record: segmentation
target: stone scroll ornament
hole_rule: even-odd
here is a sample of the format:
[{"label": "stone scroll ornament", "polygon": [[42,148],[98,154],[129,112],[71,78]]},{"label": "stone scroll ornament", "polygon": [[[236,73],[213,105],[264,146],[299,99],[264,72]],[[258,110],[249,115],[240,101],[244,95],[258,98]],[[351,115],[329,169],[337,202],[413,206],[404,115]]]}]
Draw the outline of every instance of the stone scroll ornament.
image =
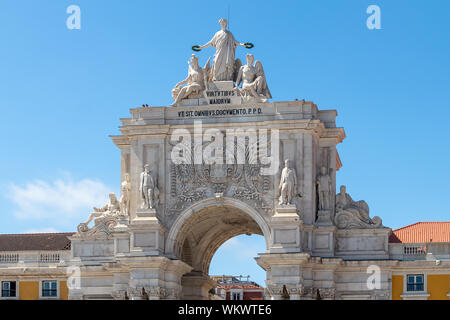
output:
[{"label": "stone scroll ornament", "polygon": [[[94,212],[91,213],[87,221],[78,225],[77,229],[79,237],[86,238],[108,238],[118,222],[118,218],[121,213],[121,206],[119,201],[114,193],[109,193],[109,201],[104,207],[100,208],[94,208]],[[94,220],[94,225],[91,229],[89,226],[89,223]]]},{"label": "stone scroll ornament", "polygon": [[369,213],[369,208],[366,202],[362,200],[356,202],[352,199],[350,195],[346,193],[346,187],[341,185],[340,192],[336,196],[336,208],[335,223],[338,228],[343,229],[356,229],[379,228],[383,227],[381,218],[377,216],[370,218]]}]

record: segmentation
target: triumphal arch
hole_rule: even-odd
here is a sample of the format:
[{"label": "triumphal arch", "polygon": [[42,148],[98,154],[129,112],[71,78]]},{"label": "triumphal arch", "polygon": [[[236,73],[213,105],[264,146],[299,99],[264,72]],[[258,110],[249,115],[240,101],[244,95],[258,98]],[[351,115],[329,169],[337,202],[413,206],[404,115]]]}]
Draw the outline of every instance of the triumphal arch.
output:
[{"label": "triumphal arch", "polygon": [[319,110],[312,101],[272,101],[269,79],[263,67],[264,57],[254,57],[251,53],[252,44],[238,42],[227,28],[226,19],[220,19],[221,28],[206,45],[192,47],[199,54],[181,58],[189,59],[188,77],[176,84],[172,91],[173,102],[172,106],[143,106],[130,110],[131,118],[121,119],[120,136],[110,137],[121,152],[121,197],[111,194],[109,202],[103,207],[94,209],[72,238],[72,264],[80,267],[78,285],[70,286],[70,299],[211,299],[215,283],[208,277],[209,265],[216,250],[228,239],[241,234],[259,234],[265,237],[266,249],[256,257],[257,262],[267,273],[265,299],[333,299],[340,295],[370,295],[375,298],[388,298],[390,290],[385,274],[381,275],[381,286],[375,290],[367,287],[367,268],[373,260],[388,258],[388,236],[391,229],[383,227],[380,217],[370,217],[368,205],[363,201],[354,201],[342,186],[336,195],[336,172],[342,166],[336,147],[345,137],[344,129],[335,126],[336,110]]}]

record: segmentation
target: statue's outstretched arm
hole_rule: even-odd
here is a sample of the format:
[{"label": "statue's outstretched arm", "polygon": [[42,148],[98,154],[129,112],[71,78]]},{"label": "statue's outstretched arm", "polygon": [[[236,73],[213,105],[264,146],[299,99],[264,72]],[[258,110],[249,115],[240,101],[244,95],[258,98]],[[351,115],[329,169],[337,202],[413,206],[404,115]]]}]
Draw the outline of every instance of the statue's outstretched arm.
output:
[{"label": "statue's outstretched arm", "polygon": [[174,86],[177,86],[175,87],[180,86],[188,82],[189,78],[189,75],[187,78],[181,81]]},{"label": "statue's outstretched arm", "polygon": [[210,40],[210,41],[203,45],[198,48],[198,49],[202,49],[206,48],[210,46],[212,46],[212,40]]},{"label": "statue's outstretched arm", "polygon": [[243,43],[241,43],[235,39],[235,44],[236,46],[240,46],[245,47],[245,44]]}]

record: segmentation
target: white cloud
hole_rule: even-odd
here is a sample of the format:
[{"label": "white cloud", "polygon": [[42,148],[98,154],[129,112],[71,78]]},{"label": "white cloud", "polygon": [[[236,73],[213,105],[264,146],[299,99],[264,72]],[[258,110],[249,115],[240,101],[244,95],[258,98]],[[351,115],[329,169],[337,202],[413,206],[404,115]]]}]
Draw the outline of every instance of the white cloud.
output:
[{"label": "white cloud", "polygon": [[234,250],[238,248],[241,244],[237,238],[235,237],[232,238],[228,240],[220,246],[220,249],[225,250]]},{"label": "white cloud", "polygon": [[249,237],[247,236],[243,236],[235,237],[230,239],[220,246],[219,251],[225,252],[232,252],[235,258],[242,260],[252,259],[258,255],[258,253],[265,251],[265,245],[264,238],[256,235],[252,235],[253,239],[252,241],[245,241],[251,239],[243,239],[243,237]]},{"label": "white cloud", "polygon": [[28,234],[45,233],[57,233],[61,231],[55,229],[51,227],[47,227],[49,228],[34,229],[30,229],[23,232],[22,233]]},{"label": "white cloud", "polygon": [[22,219],[42,219],[63,220],[76,218],[85,219],[92,210],[92,206],[100,206],[105,204],[108,200],[107,196],[111,189],[101,182],[96,180],[86,179],[75,181],[66,175],[63,179],[58,179],[52,182],[48,182],[40,180],[36,180],[28,183],[24,186],[19,186],[11,183],[8,196],[18,209],[14,213],[15,217]]}]

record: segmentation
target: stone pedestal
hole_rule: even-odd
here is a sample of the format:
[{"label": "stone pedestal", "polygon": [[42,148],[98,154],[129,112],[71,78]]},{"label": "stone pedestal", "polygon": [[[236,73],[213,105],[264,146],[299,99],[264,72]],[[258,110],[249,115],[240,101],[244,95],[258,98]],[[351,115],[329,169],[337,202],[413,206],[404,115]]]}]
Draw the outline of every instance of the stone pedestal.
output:
[{"label": "stone pedestal", "polygon": [[154,208],[151,208],[147,209],[137,209],[136,213],[136,217],[132,220],[135,221],[145,221],[145,218],[152,217],[156,217],[156,209]]},{"label": "stone pedestal", "polygon": [[240,95],[234,90],[234,85],[233,81],[214,81],[208,83],[208,87],[204,94],[196,98],[189,99],[185,99],[180,102],[180,106],[192,106],[215,105],[242,105],[242,99]]},{"label": "stone pedestal", "polygon": [[331,217],[331,210],[319,210],[318,212],[316,224],[318,226],[332,226],[333,224]]},{"label": "stone pedestal", "polygon": [[130,221],[129,220],[129,216],[125,215],[120,215],[118,219],[118,224],[114,227],[114,231],[117,232],[125,232],[128,230],[128,226]]},{"label": "stone pedestal", "polygon": [[316,255],[324,257],[335,257],[335,246],[336,248],[335,241],[335,236],[337,228],[334,226],[320,226],[322,227],[315,228],[313,232],[313,247],[312,249],[313,255]]},{"label": "stone pedestal", "polygon": [[130,241],[130,252],[135,254],[140,252],[145,255],[161,255],[164,251],[164,236],[167,231],[156,216],[156,209],[138,209],[136,216],[129,225],[129,229],[131,234]]},{"label": "stone pedestal", "polygon": [[[192,270],[192,267],[179,260],[171,260],[165,257],[158,257],[132,257],[121,259],[121,263],[129,272],[128,290],[130,293],[130,299],[147,299],[151,300],[170,299],[181,299],[182,293],[181,280],[183,275]],[[142,289],[144,289],[146,296],[142,297]]]},{"label": "stone pedestal", "polygon": [[293,205],[282,205],[276,207],[275,215],[274,213],[269,224],[271,228],[272,237],[272,241],[269,249],[271,253],[276,253],[301,252],[301,236],[303,223],[298,214],[297,208]]},{"label": "stone pedestal", "polygon": [[[304,284],[303,283],[303,265],[308,262],[309,254],[303,253],[286,253],[284,254],[261,254],[255,259],[259,265],[267,272],[265,299],[270,300],[280,300],[284,299],[297,300],[301,299]],[[286,291],[290,297],[285,296]]]}]

